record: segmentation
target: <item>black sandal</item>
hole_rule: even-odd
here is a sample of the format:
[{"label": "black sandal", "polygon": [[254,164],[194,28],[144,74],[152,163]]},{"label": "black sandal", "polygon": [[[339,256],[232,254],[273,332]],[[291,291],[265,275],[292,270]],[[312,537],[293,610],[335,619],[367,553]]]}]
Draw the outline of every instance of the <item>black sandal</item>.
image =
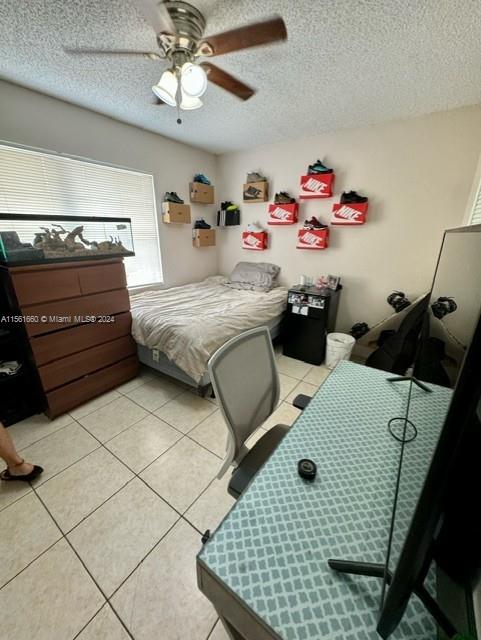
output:
[{"label": "black sandal", "polygon": [[[0,475],[0,479],[4,481],[18,481],[31,482],[37,478],[43,471],[42,467],[35,465],[30,473],[22,475],[15,475],[11,474],[8,468],[3,471]],[[15,466],[21,466],[26,461],[22,460],[22,462]]]}]

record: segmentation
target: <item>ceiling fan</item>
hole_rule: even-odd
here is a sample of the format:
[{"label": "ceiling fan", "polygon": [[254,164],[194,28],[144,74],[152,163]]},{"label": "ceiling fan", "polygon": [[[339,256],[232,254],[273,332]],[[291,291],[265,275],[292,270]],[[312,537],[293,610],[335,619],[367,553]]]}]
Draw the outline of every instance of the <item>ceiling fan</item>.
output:
[{"label": "ceiling fan", "polygon": [[206,21],[202,13],[194,6],[182,0],[133,0],[141,13],[154,29],[159,49],[154,51],[107,50],[87,48],[64,49],[67,53],[74,54],[116,55],[141,56],[153,60],[165,60],[169,62],[169,68],[164,71],[158,83],[151,88],[155,96],[156,104],[168,104],[186,111],[202,107],[201,97],[207,88],[208,80],[244,101],[254,96],[255,90],[209,61],[200,61],[201,58],[208,58],[252,47],[260,46],[287,39],[287,33],[284,21],[278,16],[256,23],[210,36],[204,36]]}]

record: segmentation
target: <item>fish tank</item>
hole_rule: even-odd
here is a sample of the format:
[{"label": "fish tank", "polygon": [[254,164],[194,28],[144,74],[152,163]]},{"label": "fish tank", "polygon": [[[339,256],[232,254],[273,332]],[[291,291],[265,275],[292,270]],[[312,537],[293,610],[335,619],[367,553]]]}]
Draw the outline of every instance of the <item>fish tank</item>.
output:
[{"label": "fish tank", "polygon": [[0,213],[0,263],[9,266],[18,266],[76,260],[103,259],[111,257],[126,257],[135,255],[130,218],[70,216],[53,215],[49,216],[25,214]]}]

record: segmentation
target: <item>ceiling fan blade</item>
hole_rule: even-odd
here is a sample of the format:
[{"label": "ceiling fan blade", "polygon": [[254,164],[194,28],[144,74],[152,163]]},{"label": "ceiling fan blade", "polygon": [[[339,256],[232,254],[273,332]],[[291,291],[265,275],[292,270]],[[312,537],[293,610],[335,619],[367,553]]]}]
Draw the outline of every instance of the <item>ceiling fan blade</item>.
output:
[{"label": "ceiling fan blade", "polygon": [[266,45],[270,43],[287,39],[287,32],[285,24],[283,20],[279,15],[261,22],[228,31],[212,36],[205,38],[199,46],[199,54],[209,56],[215,56],[256,46]]},{"label": "ceiling fan blade", "polygon": [[161,33],[176,34],[176,29],[169,12],[163,1],[155,0],[135,0],[136,5],[146,20],[153,28],[157,34]]},{"label": "ceiling fan blade", "polygon": [[200,65],[205,69],[208,74],[208,79],[213,83],[243,100],[247,100],[255,94],[255,90],[242,82],[230,74],[224,71],[215,65],[209,62],[205,62]]},{"label": "ceiling fan blade", "polygon": [[118,50],[97,49],[91,48],[75,48],[77,49],[64,48],[64,52],[75,55],[113,55],[136,56],[141,56],[153,60],[161,60],[165,58],[157,52],[149,51],[138,51],[118,49]]}]

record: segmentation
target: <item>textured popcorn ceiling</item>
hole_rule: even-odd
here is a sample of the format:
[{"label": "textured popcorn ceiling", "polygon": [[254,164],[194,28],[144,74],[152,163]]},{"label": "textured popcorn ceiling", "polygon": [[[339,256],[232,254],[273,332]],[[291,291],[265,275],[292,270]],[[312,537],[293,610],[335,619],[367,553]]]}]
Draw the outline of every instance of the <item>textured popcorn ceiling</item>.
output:
[{"label": "textured popcorn ceiling", "polygon": [[480,0],[288,0],[192,0],[208,19],[207,33],[215,33],[279,12],[285,19],[289,35],[289,43],[217,57],[215,62],[260,91],[246,104],[211,84],[204,98],[205,107],[197,112],[184,112],[182,126],[176,124],[176,110],[166,106],[158,107],[151,105],[151,87],[160,77],[164,63],[134,58],[112,57],[72,57],[61,51],[63,46],[147,49],[155,47],[155,36],[130,0],[0,0],[0,77],[216,153],[347,127],[358,126],[481,102],[481,4]]}]

